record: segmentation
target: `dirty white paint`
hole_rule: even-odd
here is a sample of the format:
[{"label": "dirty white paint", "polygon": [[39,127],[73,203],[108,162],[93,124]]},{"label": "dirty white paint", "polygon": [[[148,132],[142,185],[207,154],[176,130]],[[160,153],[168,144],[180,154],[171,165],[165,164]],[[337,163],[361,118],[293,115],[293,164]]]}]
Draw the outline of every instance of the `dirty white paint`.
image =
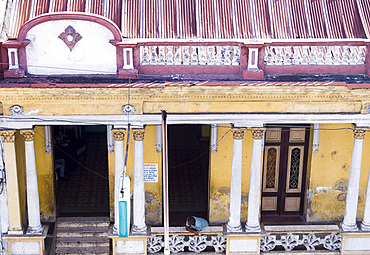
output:
[{"label": "dirty white paint", "polygon": [[41,253],[40,249],[40,245],[39,242],[12,242],[11,245],[11,254],[25,254],[23,255],[32,254],[39,254]]},{"label": "dirty white paint", "polygon": [[[40,24],[29,30],[26,37],[30,42],[26,49],[28,71],[30,74],[45,75],[68,74],[115,74],[117,70],[116,63],[116,48],[108,42],[115,38],[109,29],[103,26],[94,22],[79,20],[57,20],[55,21],[48,21]],[[65,31],[68,26],[72,26],[83,38],[76,43],[74,47],[71,51],[67,46],[58,36]]]},{"label": "dirty white paint", "polygon": [[370,251],[370,238],[346,238],[345,243],[345,248],[343,248],[347,251]]},{"label": "dirty white paint", "polygon": [[140,240],[141,241],[134,241],[129,240],[125,241],[116,241],[116,254],[144,254],[145,252],[145,245],[144,241]]},{"label": "dirty white paint", "polygon": [[258,240],[256,239],[230,239],[229,244],[229,253],[239,253],[237,254],[244,253],[249,253],[253,252],[254,253],[258,251]]}]

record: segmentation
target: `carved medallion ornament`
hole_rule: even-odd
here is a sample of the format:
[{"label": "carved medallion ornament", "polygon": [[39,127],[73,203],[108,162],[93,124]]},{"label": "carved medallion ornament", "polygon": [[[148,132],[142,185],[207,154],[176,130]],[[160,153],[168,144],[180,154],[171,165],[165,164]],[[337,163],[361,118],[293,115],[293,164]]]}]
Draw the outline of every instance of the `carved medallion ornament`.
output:
[{"label": "carved medallion ornament", "polygon": [[62,33],[57,37],[59,38],[65,43],[70,50],[71,52],[72,50],[78,41],[82,39],[82,37],[78,32],[77,34],[75,30],[72,26],[68,26],[63,33]]},{"label": "carved medallion ornament", "polygon": [[138,130],[133,130],[133,136],[135,141],[143,141],[144,139],[144,135],[145,131],[144,129],[140,129]]},{"label": "carved medallion ornament", "polygon": [[26,142],[33,141],[34,139],[34,134],[35,134],[33,130],[21,130],[20,132]]},{"label": "carved medallion ornament", "polygon": [[15,131],[0,131],[0,136],[2,137],[2,141],[5,143],[11,143],[15,142]]},{"label": "carved medallion ornament", "polygon": [[263,139],[264,132],[266,131],[266,128],[252,128],[252,135],[253,139],[255,139],[259,140]]},{"label": "carved medallion ornament", "polygon": [[125,130],[121,129],[112,129],[113,139],[115,141],[124,141],[125,134]]},{"label": "carved medallion ornament", "polygon": [[365,133],[365,129],[355,129],[353,130],[354,138],[357,139],[364,139]]},{"label": "carved medallion ornament", "polygon": [[18,116],[22,115],[24,111],[22,106],[18,105],[14,105],[10,107],[10,111],[12,116]]},{"label": "carved medallion ornament", "polygon": [[245,128],[241,128],[239,129],[234,129],[232,130],[233,134],[233,138],[236,140],[242,140],[244,136],[244,132],[247,130]]},{"label": "carved medallion ornament", "polygon": [[134,114],[135,110],[135,107],[133,105],[127,104],[122,106],[122,111],[124,115],[129,115]]}]

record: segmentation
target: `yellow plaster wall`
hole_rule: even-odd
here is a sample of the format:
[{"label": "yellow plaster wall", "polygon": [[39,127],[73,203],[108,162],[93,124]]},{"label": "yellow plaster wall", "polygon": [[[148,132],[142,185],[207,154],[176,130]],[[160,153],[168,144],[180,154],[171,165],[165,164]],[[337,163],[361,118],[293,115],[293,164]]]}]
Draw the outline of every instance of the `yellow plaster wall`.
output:
[{"label": "yellow plaster wall", "polygon": [[[307,205],[307,220],[312,222],[317,221],[339,221],[343,220],[346,201],[346,194],[348,186],[353,145],[354,138],[352,130],[353,126],[350,124],[321,125],[319,145],[319,153],[312,153],[312,156],[308,175],[310,179],[307,194],[308,198]],[[366,189],[368,170],[370,162],[370,158],[366,156],[370,154],[370,139],[365,135],[360,186],[358,213],[357,216],[361,220],[363,216],[364,200],[364,196]]]},{"label": "yellow plaster wall", "polygon": [[[209,217],[210,223],[216,223],[227,222],[229,217],[229,199],[231,176],[233,145],[233,135],[231,131],[231,126],[227,125],[218,125],[218,141],[217,152],[210,155],[210,172]],[[251,160],[252,148],[253,141],[251,131],[247,130],[244,134],[243,143],[242,183],[242,198],[241,217],[241,221],[247,221],[247,209],[248,203],[247,203],[249,184]]]},{"label": "yellow plaster wall", "polygon": [[45,149],[44,126],[37,126],[35,129],[35,145],[36,163],[38,183],[39,194],[40,204],[40,209],[41,217],[42,221],[54,221],[56,218],[56,212],[55,189],[55,181],[53,157],[53,152],[46,154]]},{"label": "yellow plaster wall", "polygon": [[[149,125],[145,127],[144,144],[144,163],[158,163],[158,183],[145,183],[146,215],[146,220],[147,224],[154,225],[160,225],[162,222],[162,153],[156,153],[156,126],[151,126]],[[114,217],[114,153],[108,155],[109,172],[110,192],[110,212],[111,218]],[[134,147],[133,130],[131,130],[130,135],[129,150],[127,166],[127,174],[131,180],[131,194],[133,193],[134,173]],[[126,131],[124,143],[124,149],[125,151],[127,140],[127,131]]]},{"label": "yellow plaster wall", "polygon": [[19,130],[17,130],[15,134],[15,139],[16,157],[17,167],[19,191],[20,201],[20,205],[22,224],[27,225],[26,214],[26,174],[25,153],[25,145],[24,140],[22,135],[21,135]]}]

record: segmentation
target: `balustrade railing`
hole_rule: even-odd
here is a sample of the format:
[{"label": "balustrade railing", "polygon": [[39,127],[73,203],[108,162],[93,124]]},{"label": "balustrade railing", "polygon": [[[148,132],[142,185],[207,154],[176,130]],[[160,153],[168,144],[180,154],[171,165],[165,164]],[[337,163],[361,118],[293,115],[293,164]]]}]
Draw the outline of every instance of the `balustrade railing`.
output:
[{"label": "balustrade railing", "polygon": [[[224,253],[226,250],[226,237],[220,234],[216,235],[171,235],[169,241],[170,249],[171,253],[189,252],[196,253],[200,253],[204,251],[208,248],[211,249],[211,252],[220,253]],[[164,245],[163,235],[151,235],[147,240],[147,251],[151,254],[160,252],[163,249]]]},{"label": "balustrade railing", "polygon": [[141,46],[140,49],[141,54],[140,63],[142,65],[240,65],[240,46],[216,46],[218,45],[206,46],[169,45],[167,46]]},{"label": "balustrade railing", "polygon": [[[135,70],[140,74],[159,74],[178,73],[188,74],[217,74],[240,75],[245,79],[263,79],[264,74],[322,73],[335,73],[370,74],[370,63],[367,63],[370,42],[366,40],[288,40],[253,41],[243,40],[218,41],[212,40],[189,41],[181,40],[159,41],[155,40],[149,40],[135,42],[130,40],[122,44],[122,49],[126,50],[126,45],[133,51],[128,54],[125,50],[123,70]],[[339,70],[336,66],[340,66]]]},{"label": "balustrade railing", "polygon": [[322,45],[314,46],[307,45],[303,46],[267,46],[265,49],[265,56],[264,60],[266,65],[361,65],[365,64],[366,46],[354,46],[342,45],[332,46]]}]

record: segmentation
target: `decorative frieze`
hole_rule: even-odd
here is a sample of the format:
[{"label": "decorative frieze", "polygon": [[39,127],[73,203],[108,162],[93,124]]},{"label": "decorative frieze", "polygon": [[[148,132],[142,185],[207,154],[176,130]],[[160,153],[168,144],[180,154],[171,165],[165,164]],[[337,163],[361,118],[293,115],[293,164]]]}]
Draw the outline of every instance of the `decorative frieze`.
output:
[{"label": "decorative frieze", "polygon": [[252,128],[252,135],[253,139],[255,139],[259,140],[263,139],[264,135],[264,133],[266,130],[266,128]]},{"label": "decorative frieze", "polygon": [[143,129],[139,129],[137,130],[133,130],[133,136],[135,141],[142,141],[144,140],[144,136],[145,130]]},{"label": "decorative frieze", "polygon": [[21,130],[20,132],[24,139],[24,141],[28,142],[30,141],[34,141],[34,137],[35,133],[33,130]]},{"label": "decorative frieze", "polygon": [[236,140],[242,140],[244,136],[244,133],[246,129],[244,128],[240,128],[238,129],[234,129],[232,130],[233,134],[233,138]]},{"label": "decorative frieze", "polygon": [[2,141],[5,143],[11,143],[15,142],[15,131],[13,130],[9,130],[11,131],[0,131],[0,136],[2,137]]},{"label": "decorative frieze", "polygon": [[[216,253],[220,253],[225,252],[226,248],[226,237],[219,235],[211,236],[203,235],[195,236],[183,235],[185,236],[179,235],[172,235],[169,240],[170,248],[171,253],[177,253],[184,252],[186,247],[190,252],[198,253],[202,252],[208,247],[212,247]],[[164,246],[163,236],[152,235],[147,240],[147,249],[149,254],[158,253]]]},{"label": "decorative frieze", "polygon": [[[324,249],[332,251],[340,251],[342,243],[342,238],[341,234],[337,233],[333,233],[320,237],[312,233],[308,234],[301,234],[271,235],[273,234],[266,235],[261,238],[261,243],[260,250],[263,252],[269,252],[275,250],[279,246],[283,246],[284,250],[289,252],[299,246],[304,247],[308,251],[315,251],[317,246],[322,246]],[[277,238],[280,237],[280,239]]]},{"label": "decorative frieze", "polygon": [[354,137],[356,139],[364,139],[365,134],[366,130],[364,129],[359,129],[355,128],[353,131]]},{"label": "decorative frieze", "polygon": [[125,130],[123,129],[112,129],[113,139],[115,141],[124,141],[125,134]]}]

